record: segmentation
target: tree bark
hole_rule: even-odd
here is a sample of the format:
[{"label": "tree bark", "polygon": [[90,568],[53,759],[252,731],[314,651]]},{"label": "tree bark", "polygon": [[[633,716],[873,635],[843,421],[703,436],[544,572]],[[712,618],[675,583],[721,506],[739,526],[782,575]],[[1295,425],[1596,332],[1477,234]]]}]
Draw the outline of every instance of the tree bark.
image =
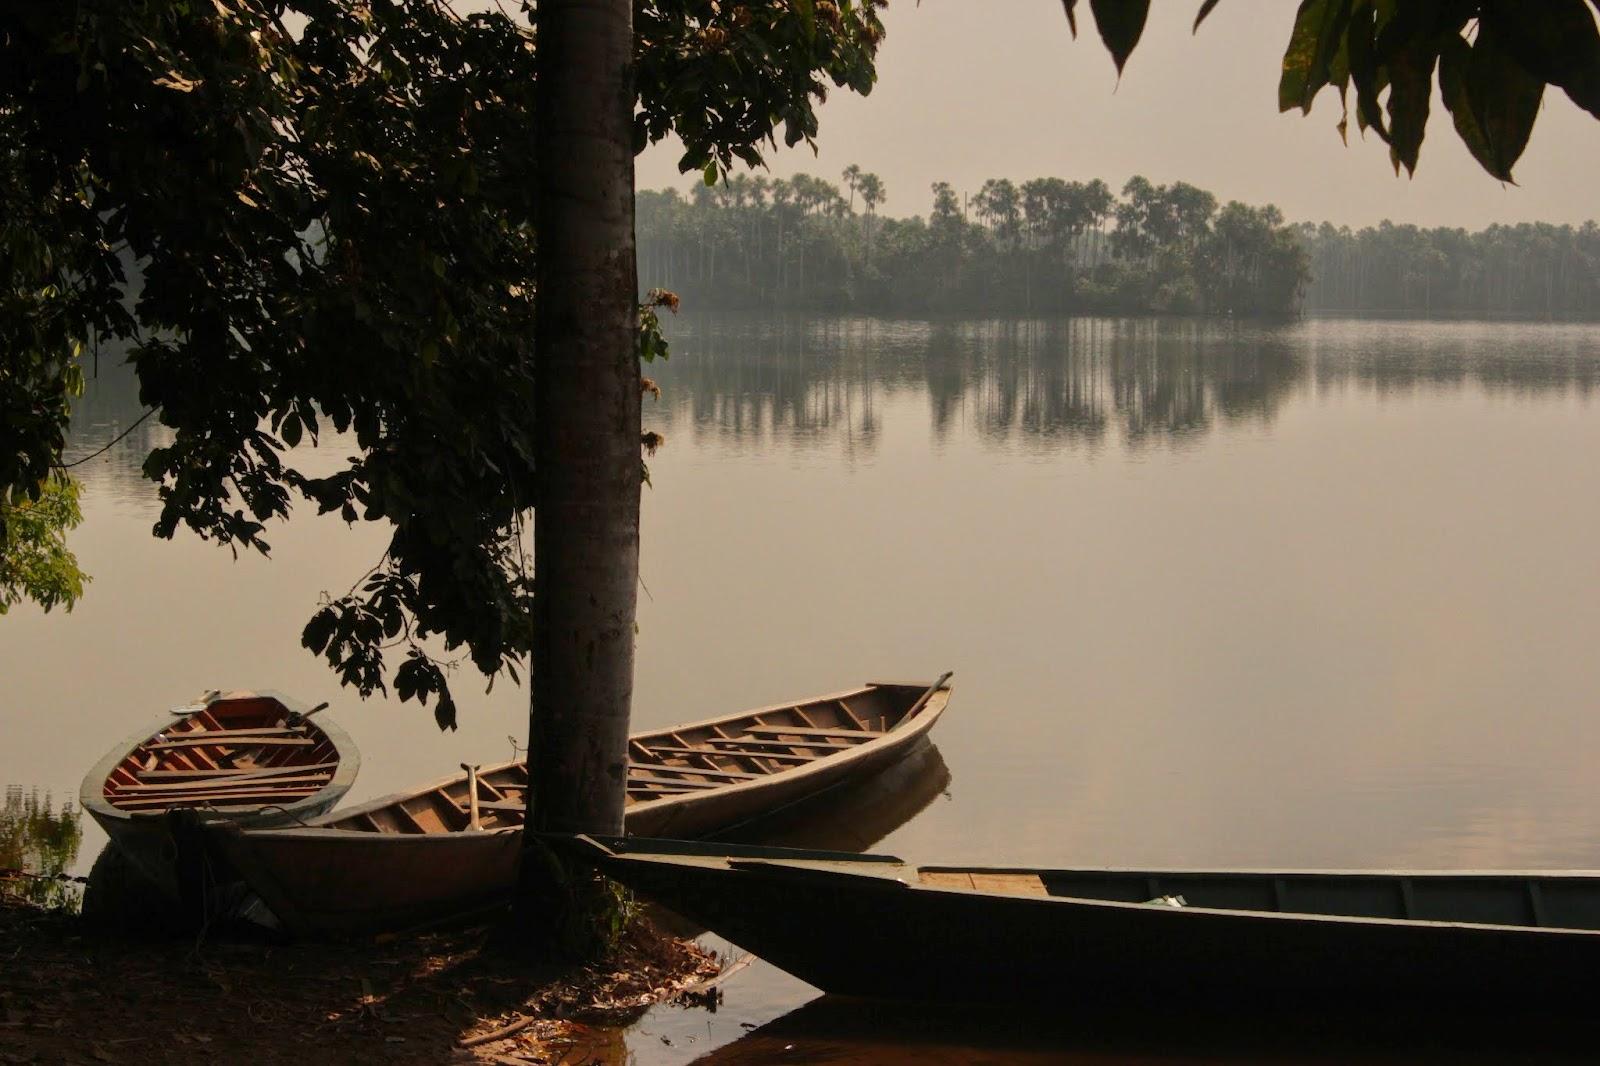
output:
[{"label": "tree bark", "polygon": [[537,9],[538,91],[538,280],[536,346],[536,464],[539,485],[534,525],[536,629],[530,675],[530,829],[563,832],[621,833],[634,657],[641,473],[639,369],[637,359],[637,273],[634,220],[632,0],[540,0]]}]

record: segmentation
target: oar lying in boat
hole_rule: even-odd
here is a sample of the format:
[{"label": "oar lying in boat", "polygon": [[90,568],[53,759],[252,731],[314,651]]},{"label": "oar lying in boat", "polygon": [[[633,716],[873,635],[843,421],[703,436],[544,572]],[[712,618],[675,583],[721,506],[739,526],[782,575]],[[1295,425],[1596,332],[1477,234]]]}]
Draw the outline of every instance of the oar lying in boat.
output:
[{"label": "oar lying in boat", "polygon": [[[213,847],[239,872],[287,928],[299,934],[341,934],[408,926],[503,897],[514,886],[529,782],[525,764],[510,762],[487,768],[463,767],[464,772],[420,789],[393,795],[310,821],[309,826],[264,830],[218,828],[211,832]],[[847,782],[862,780],[900,761],[933,727],[949,700],[948,673],[934,684],[879,684],[631,736],[624,824],[630,832],[699,837],[758,819]]]}]

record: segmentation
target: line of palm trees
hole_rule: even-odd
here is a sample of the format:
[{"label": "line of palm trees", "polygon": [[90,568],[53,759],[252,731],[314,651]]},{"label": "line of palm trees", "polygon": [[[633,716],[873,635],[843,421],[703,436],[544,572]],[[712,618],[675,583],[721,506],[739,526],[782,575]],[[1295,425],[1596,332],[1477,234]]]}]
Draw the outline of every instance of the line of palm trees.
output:
[{"label": "line of palm trees", "polygon": [[1018,183],[1006,178],[991,179],[965,198],[946,182],[935,182],[928,216],[879,218],[888,191],[880,178],[852,163],[842,174],[842,187],[805,173],[778,180],[739,174],[716,186],[697,186],[687,197],[672,189],[640,193],[637,211],[641,282],[673,289],[698,308],[803,308],[892,312],[1034,312],[1080,310],[1168,310],[1280,314],[1293,311],[1306,278],[1306,256],[1276,209],[1231,203],[1219,209],[1215,196],[1183,182],[1163,186],[1135,176],[1117,196],[1105,182],[1042,177]]}]

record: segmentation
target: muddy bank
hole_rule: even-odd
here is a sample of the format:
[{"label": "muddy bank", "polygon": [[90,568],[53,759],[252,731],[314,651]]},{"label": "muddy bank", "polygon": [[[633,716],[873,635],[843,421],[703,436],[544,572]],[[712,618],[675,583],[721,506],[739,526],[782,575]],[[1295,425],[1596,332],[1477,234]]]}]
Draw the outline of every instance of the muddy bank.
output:
[{"label": "muddy bank", "polygon": [[52,911],[0,894],[0,1063],[304,1063],[599,1063],[615,1061],[622,1048],[618,1028],[648,1007],[715,974],[718,963],[694,944],[667,936],[643,917],[630,924],[615,955],[601,964],[579,967],[532,966],[486,949],[493,927],[485,926],[392,940],[338,945],[274,945],[216,940],[131,939],[108,932],[76,915]]}]

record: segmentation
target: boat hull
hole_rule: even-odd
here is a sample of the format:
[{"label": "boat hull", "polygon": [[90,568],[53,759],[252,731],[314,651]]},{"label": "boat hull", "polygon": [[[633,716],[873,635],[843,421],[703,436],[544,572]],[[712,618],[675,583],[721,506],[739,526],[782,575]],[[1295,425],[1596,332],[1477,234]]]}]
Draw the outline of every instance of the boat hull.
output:
[{"label": "boat hull", "polygon": [[[962,1002],[1113,1002],[1126,1005],[1254,998],[1302,1001],[1311,996],[1409,1005],[1427,1001],[1552,1002],[1580,992],[1600,961],[1600,932],[1427,921],[1393,921],[1322,915],[1215,910],[947,889],[913,883],[917,871],[894,862],[866,874],[762,860],[709,863],[592,851],[600,869],[631,888],[827,992],[861,997]],[[1600,875],[1588,875],[1585,890],[1600,894]],[[651,842],[615,842],[630,851],[649,848]]]},{"label": "boat hull", "polygon": [[515,885],[523,834],[515,829],[430,835],[393,835],[310,828],[262,832],[220,825],[207,842],[261,898],[284,928],[299,936],[332,937],[408,927],[445,914],[464,912],[505,898]]},{"label": "boat hull", "polygon": [[[175,902],[181,895],[177,863],[179,847],[171,821],[163,815],[126,816],[120,812],[109,813],[90,808],[90,814],[107,835],[110,846],[118,848],[141,875]],[[254,829],[291,825],[325,814],[335,806],[340,796],[335,795],[298,805],[292,813],[282,810],[244,816],[204,811],[195,811],[193,816],[203,824],[247,824]]]},{"label": "boat hull", "polygon": [[[287,930],[299,936],[329,938],[400,928],[467,911],[508,896],[516,883],[522,836],[521,827],[436,833],[382,833],[330,827],[397,804],[397,797],[385,797],[327,816],[318,826],[270,829],[217,825],[208,832],[208,848],[255,891]],[[801,773],[777,774],[725,788],[630,805],[625,812],[625,829],[629,834],[697,837],[727,831],[752,820],[762,820],[824,792],[878,775],[915,750],[941,715],[951,693],[936,689],[917,715],[905,725],[849,752],[849,758],[812,763]]]}]

